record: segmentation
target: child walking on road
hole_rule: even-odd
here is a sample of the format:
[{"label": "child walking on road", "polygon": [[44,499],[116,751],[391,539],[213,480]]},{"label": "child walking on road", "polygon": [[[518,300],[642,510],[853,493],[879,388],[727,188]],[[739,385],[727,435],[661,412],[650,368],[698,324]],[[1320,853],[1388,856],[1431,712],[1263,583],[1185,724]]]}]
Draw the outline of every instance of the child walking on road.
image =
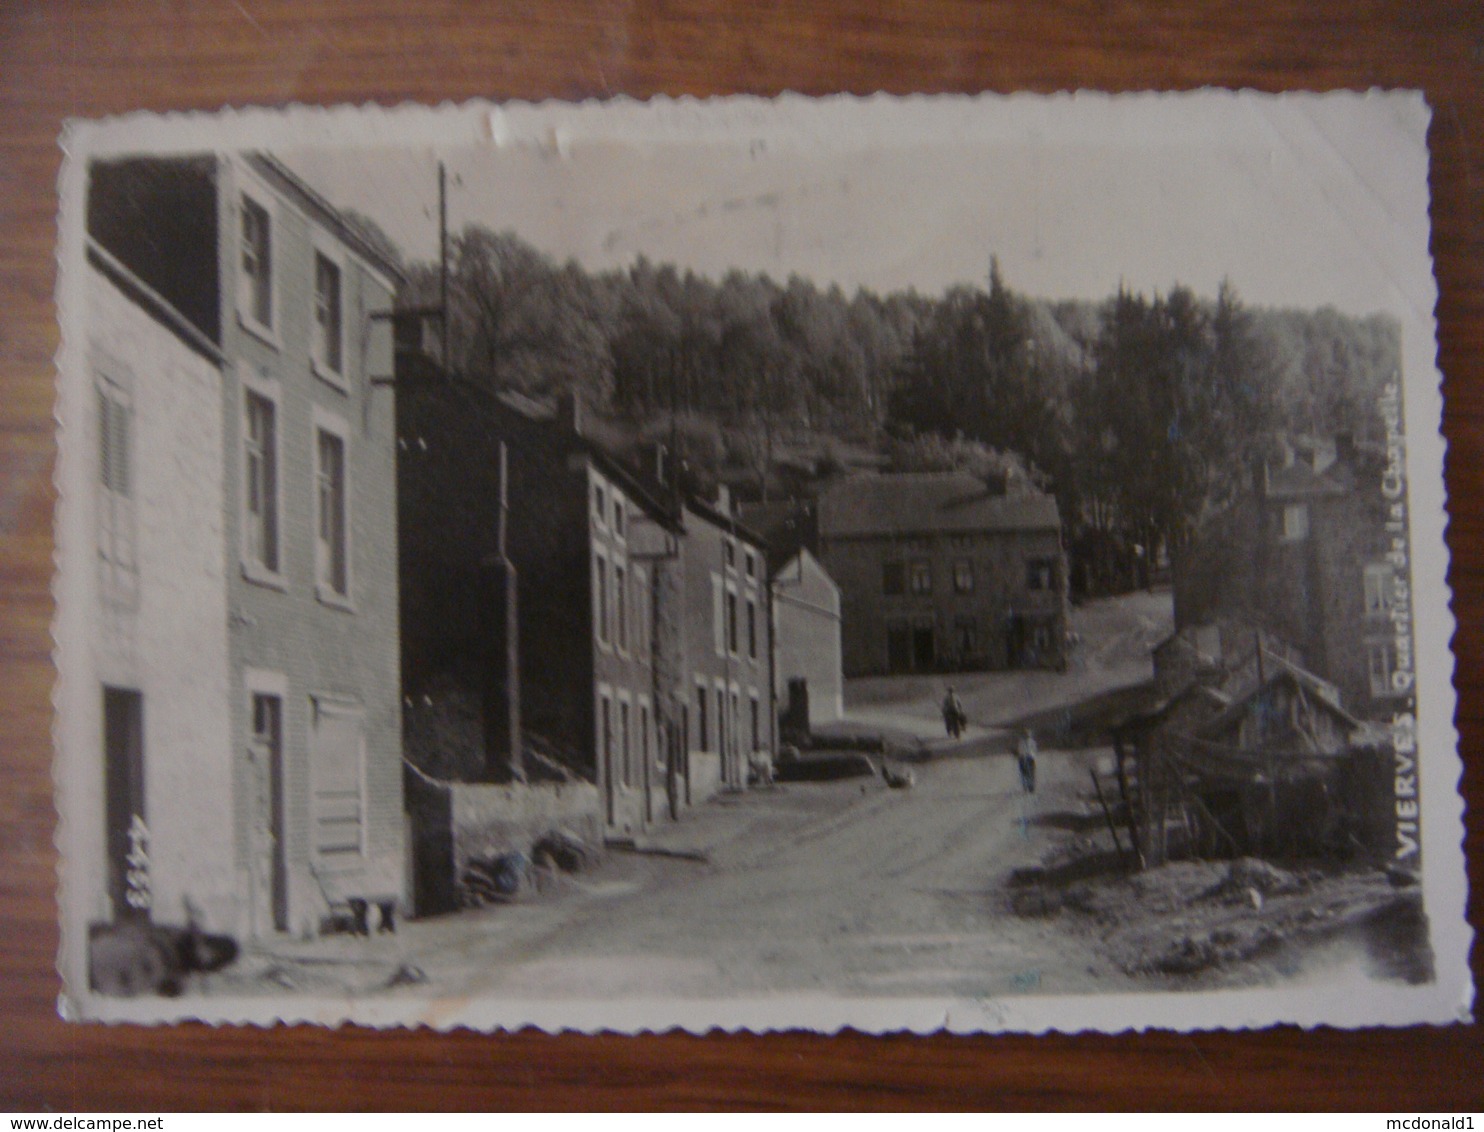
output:
[{"label": "child walking on road", "polygon": [[1037,749],[1034,737],[1030,729],[1022,730],[1016,746],[1017,762],[1023,789],[1026,794],[1034,794],[1036,785],[1036,763]]}]

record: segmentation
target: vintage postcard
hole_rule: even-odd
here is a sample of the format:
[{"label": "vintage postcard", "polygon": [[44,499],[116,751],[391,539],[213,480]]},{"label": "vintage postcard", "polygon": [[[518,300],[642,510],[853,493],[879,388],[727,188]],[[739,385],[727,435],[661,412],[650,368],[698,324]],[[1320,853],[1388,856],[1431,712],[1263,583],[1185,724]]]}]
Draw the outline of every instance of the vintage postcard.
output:
[{"label": "vintage postcard", "polygon": [[73,1019],[565,1028],[1029,1031],[1435,1023],[1468,1018],[1472,1003],[1452,668],[1423,99],[1414,92],[1275,96],[1211,91],[1179,95],[623,102],[146,116],[69,125],[61,189],[56,743],[64,1015]]}]

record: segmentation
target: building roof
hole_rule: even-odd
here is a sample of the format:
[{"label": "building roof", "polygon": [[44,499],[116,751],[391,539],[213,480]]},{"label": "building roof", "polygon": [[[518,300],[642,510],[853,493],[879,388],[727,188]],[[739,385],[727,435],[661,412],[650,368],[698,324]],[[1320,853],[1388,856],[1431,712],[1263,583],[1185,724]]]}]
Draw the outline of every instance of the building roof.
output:
[{"label": "building roof", "polygon": [[692,494],[687,493],[684,502],[684,509],[706,520],[719,529],[726,530],[737,538],[750,544],[767,555],[768,543],[764,537],[737,517],[723,512]]},{"label": "building roof", "polygon": [[1233,700],[1224,710],[1203,724],[1200,730],[1202,735],[1211,736],[1218,735],[1227,730],[1254,707],[1259,697],[1266,689],[1281,683],[1287,683],[1312,695],[1311,703],[1336,717],[1343,725],[1352,730],[1360,728],[1361,723],[1343,709],[1337,701],[1334,687],[1308,671],[1293,664],[1274,658],[1277,670]]},{"label": "building roof", "polygon": [[928,533],[973,533],[994,531],[1059,530],[1061,525],[1055,498],[1036,490],[996,494],[976,477],[960,472],[941,473],[904,473],[861,475],[840,479],[821,495],[818,507],[818,526],[821,537],[829,538]]},{"label": "building roof", "polygon": [[[673,508],[659,498],[605,448],[563,417],[560,406],[549,401],[544,402],[513,390],[500,390],[493,394],[492,401],[499,409],[545,431],[545,442],[571,452],[583,454],[594,462],[608,478],[619,484],[629,496],[657,522],[670,529],[678,529],[678,519]],[[449,377],[463,387],[479,389],[481,396],[487,396],[481,388],[459,377]]]},{"label": "building roof", "polygon": [[257,172],[272,179],[279,189],[288,193],[297,205],[331,230],[337,238],[390,279],[394,290],[406,280],[406,274],[402,267],[387,254],[372,243],[359,227],[273,155],[261,152],[250,152],[245,157]]},{"label": "building roof", "polygon": [[776,572],[787,562],[795,558],[800,549],[817,549],[816,507],[813,501],[805,499],[787,499],[789,500],[742,504],[739,511],[742,520],[767,540],[770,572]]}]

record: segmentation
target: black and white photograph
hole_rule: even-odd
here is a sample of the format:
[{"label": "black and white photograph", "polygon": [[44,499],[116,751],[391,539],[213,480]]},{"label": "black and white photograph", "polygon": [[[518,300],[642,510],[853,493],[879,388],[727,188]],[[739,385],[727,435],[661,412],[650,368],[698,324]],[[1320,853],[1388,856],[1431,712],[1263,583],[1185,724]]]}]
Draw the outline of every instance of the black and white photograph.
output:
[{"label": "black and white photograph", "polygon": [[62,1012],[75,1019],[659,1030],[1055,1031],[1405,1024],[1466,1018],[1472,997],[1456,741],[1423,99],[1408,93],[1267,96],[1209,91],[1180,95],[627,102],[147,116],[71,124],[61,186],[56,655]]}]

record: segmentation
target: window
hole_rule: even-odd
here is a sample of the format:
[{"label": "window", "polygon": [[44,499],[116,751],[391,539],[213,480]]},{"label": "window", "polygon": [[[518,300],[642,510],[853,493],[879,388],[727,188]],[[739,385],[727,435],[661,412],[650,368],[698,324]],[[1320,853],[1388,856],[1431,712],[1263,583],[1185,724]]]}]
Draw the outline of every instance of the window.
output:
[{"label": "window", "polygon": [[608,584],[607,561],[601,555],[594,555],[594,612],[596,636],[600,645],[606,645],[608,641]]},{"label": "window", "polygon": [[272,259],[273,255],[271,221],[268,210],[252,198],[244,196],[241,203],[241,271],[240,310],[249,323],[271,333],[273,328]]},{"label": "window", "polygon": [[244,420],[244,558],[248,575],[277,575],[279,571],[279,510],[277,404],[269,390],[248,388],[245,394]]},{"label": "window", "polygon": [[103,595],[110,601],[130,602],[137,594],[137,570],[133,505],[132,433],[132,408],[123,389],[111,382],[105,381],[98,385],[99,471],[101,489],[98,514],[98,549],[103,572]]},{"label": "window", "polygon": [[333,859],[361,854],[363,850],[364,810],[362,711],[357,705],[314,697],[310,747],[312,787],[312,835],[316,856]]},{"label": "window", "polygon": [[724,540],[724,557],[725,565],[731,569],[735,569],[736,561],[736,549],[735,545],[731,539],[728,538]]},{"label": "window", "polygon": [[[605,781],[611,784],[615,775],[612,758],[613,750],[613,739],[612,706],[610,694],[605,691],[600,691],[601,765],[600,771]],[[609,820],[612,821],[611,800]]]},{"label": "window", "polygon": [[883,563],[883,593],[888,596],[899,596],[905,592],[905,563],[898,561]]},{"label": "window", "polygon": [[753,693],[750,697],[750,716],[751,750],[757,750],[761,748],[760,733],[759,697]]},{"label": "window", "polygon": [[755,661],[758,655],[757,648],[756,617],[756,603],[749,597],[746,604],[746,621],[748,652],[749,658]]},{"label": "window", "polygon": [[756,559],[754,553],[750,550],[745,553],[745,572],[747,577],[752,578],[756,576]]},{"label": "window", "polygon": [[1309,512],[1307,504],[1289,504],[1284,507],[1282,521],[1282,540],[1286,542],[1302,541],[1307,538],[1309,531]]},{"label": "window", "polygon": [[954,586],[955,592],[962,594],[972,593],[974,586],[974,573],[972,560],[967,558],[955,559],[953,567]]},{"label": "window", "polygon": [[726,649],[729,654],[736,655],[738,651],[738,603],[737,594],[729,590],[726,594]]},{"label": "window", "polygon": [[625,537],[625,506],[622,499],[616,496],[613,500],[613,530],[615,535],[620,538]]},{"label": "window", "polygon": [[1363,578],[1365,614],[1370,617],[1388,617],[1393,608],[1395,597],[1395,575],[1392,566],[1382,563],[1365,566]]},{"label": "window", "polygon": [[620,700],[619,709],[619,718],[621,770],[621,776],[620,780],[626,788],[633,785],[630,733],[630,703],[626,700]]},{"label": "window", "polygon": [[924,595],[932,593],[932,582],[931,563],[927,560],[915,560],[910,565],[910,574],[909,574],[911,593],[915,595]]},{"label": "window", "polygon": [[1032,591],[1046,591],[1055,588],[1055,560],[1050,558],[1033,558],[1026,561],[1026,589]]},{"label": "window", "polygon": [[614,573],[614,598],[616,629],[616,640],[619,649],[626,651],[628,646],[627,610],[626,599],[626,573],[623,565],[615,562],[613,569]]},{"label": "window", "polygon": [[716,656],[721,656],[725,654],[726,641],[725,634],[723,587],[722,578],[714,573],[711,578],[712,588],[713,634],[714,651]]},{"label": "window", "polygon": [[606,526],[607,519],[606,506],[606,493],[602,483],[593,483],[593,517],[599,526]]},{"label": "window", "polygon": [[349,597],[346,442],[343,436],[322,426],[316,429],[317,534],[316,543],[316,574],[317,588],[321,597],[344,600]]},{"label": "window", "polygon": [[697,749],[703,752],[709,750],[708,743],[708,697],[706,687],[702,684],[698,684],[696,689],[697,715]]},{"label": "window", "polygon": [[721,777],[724,782],[728,781],[728,755],[731,739],[726,713],[725,692],[718,687],[715,691],[716,734],[716,749],[722,757],[721,766]]},{"label": "window", "polygon": [[312,351],[316,368],[337,376],[343,373],[342,290],[340,266],[322,252],[315,252],[315,272],[314,321]]},{"label": "window", "polygon": [[954,619],[954,641],[959,660],[963,661],[976,657],[978,652],[976,623],[973,617],[961,616]]},{"label": "window", "polygon": [[1369,687],[1372,695],[1378,697],[1393,694],[1392,675],[1395,668],[1391,643],[1387,641],[1368,642],[1367,649]]},{"label": "window", "polygon": [[633,595],[634,643],[635,651],[646,660],[649,648],[649,617],[647,583],[647,575],[641,568],[635,567],[633,571]]},{"label": "window", "polygon": [[651,756],[649,704],[642,701],[639,706],[639,728],[637,738],[637,746],[640,765],[646,767]]}]

